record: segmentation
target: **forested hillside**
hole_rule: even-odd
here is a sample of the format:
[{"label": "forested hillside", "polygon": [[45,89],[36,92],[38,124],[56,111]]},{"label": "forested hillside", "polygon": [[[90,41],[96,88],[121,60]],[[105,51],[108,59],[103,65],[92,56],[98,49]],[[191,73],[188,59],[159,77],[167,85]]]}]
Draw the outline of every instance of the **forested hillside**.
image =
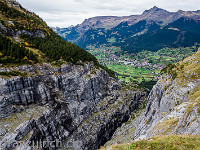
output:
[{"label": "forested hillside", "polygon": [[130,53],[134,53],[139,51],[144,50],[156,51],[164,47],[176,48],[179,47],[185,47],[192,46],[196,43],[200,43],[200,21],[198,20],[194,20],[187,18],[181,18],[168,25],[158,29],[153,32],[148,32],[139,36],[131,37],[127,39],[126,39],[124,43],[118,43],[115,45],[121,46],[124,51],[128,51]]},{"label": "forested hillside", "polygon": [[75,63],[75,64],[89,61],[93,61],[95,65],[104,69],[111,75],[114,76],[114,72],[113,72],[105,67],[100,65],[97,60],[93,55],[76,45],[72,43],[68,42],[64,40],[59,36],[49,27],[47,25],[41,18],[34,13],[30,12],[23,8],[20,4],[15,1],[9,1],[1,0],[0,3],[0,37],[1,41],[0,42],[0,62],[5,64],[12,63],[26,63],[49,62],[55,62],[55,64],[61,64],[60,60],[63,61]]},{"label": "forested hillside", "polygon": [[[0,4],[1,18],[1,26],[0,30],[2,34],[1,35],[1,53],[1,57],[6,56],[14,57],[16,51],[20,51],[16,49],[20,46],[16,46],[16,44],[12,44],[12,41],[6,39],[10,36],[20,42],[22,47],[21,52],[22,56],[19,57],[27,56],[27,58],[31,58],[26,54],[28,54],[24,48],[25,47],[30,47],[40,49],[44,53],[46,57],[52,60],[57,60],[61,58],[67,61],[72,62],[76,62],[80,60],[85,61],[96,61],[95,57],[90,54],[84,50],[73,44],[69,42],[66,42],[51,29],[47,25],[43,20],[33,13],[29,12],[18,4],[19,8],[15,7],[11,7],[12,4],[8,4],[8,2],[1,0]],[[5,43],[6,40],[10,42],[11,48],[3,47],[10,44]],[[6,48],[9,50],[5,53]],[[18,60],[22,58],[17,57]],[[22,50],[24,53],[23,55]]]}]

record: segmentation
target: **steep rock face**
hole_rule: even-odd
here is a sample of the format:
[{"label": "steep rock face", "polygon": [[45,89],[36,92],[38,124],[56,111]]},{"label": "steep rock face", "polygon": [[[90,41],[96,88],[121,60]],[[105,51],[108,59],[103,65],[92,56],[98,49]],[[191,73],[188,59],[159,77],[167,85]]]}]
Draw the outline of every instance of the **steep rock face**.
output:
[{"label": "steep rock face", "polygon": [[176,79],[173,79],[172,75],[166,74],[168,75],[163,75],[154,87],[149,95],[148,100],[145,111],[142,115],[135,120],[136,124],[135,138],[148,138],[157,135],[182,134],[200,135],[200,124],[199,107],[200,109],[199,100],[199,95],[200,97],[199,90],[200,83],[199,68],[200,52],[198,51],[197,53],[181,62],[177,63],[173,69],[173,71],[177,71],[177,75]]},{"label": "steep rock face", "polygon": [[147,101],[145,108],[141,108],[137,111],[133,112],[130,119],[119,128],[114,133],[110,141],[105,144],[105,147],[114,144],[118,144],[132,142],[133,140],[146,139],[159,135],[200,135],[200,71],[199,73],[200,68],[199,65],[200,61],[200,50],[197,53],[187,58],[180,62],[175,64],[170,67],[166,67],[167,72],[162,75],[157,83],[150,92],[148,96]]},{"label": "steep rock face", "polygon": [[[1,118],[9,117],[14,113],[18,112],[23,111],[24,107],[29,105],[35,103],[39,105],[48,105],[53,106],[52,109],[57,108],[59,103],[62,107],[63,104],[67,105],[68,110],[75,123],[78,125],[79,123],[89,116],[92,111],[94,106],[107,95],[110,91],[114,89],[118,89],[120,86],[116,81],[109,77],[109,76],[105,71],[96,69],[92,63],[82,66],[76,66],[71,64],[60,67],[62,68],[57,68],[46,65],[44,67],[36,66],[32,67],[32,66],[27,67],[27,66],[16,68],[21,71],[24,70],[28,71],[33,74],[35,70],[40,70],[39,75],[31,77],[17,77],[6,79],[8,78],[1,78],[0,103]],[[55,117],[57,122],[62,115],[59,117]],[[62,112],[62,108],[60,111]]]},{"label": "steep rock face", "polygon": [[[175,83],[175,81],[170,82],[166,84],[167,77],[165,78],[161,78],[159,82],[155,85],[149,96],[148,102],[144,114],[139,117],[136,122],[137,127],[135,133],[135,138],[148,138],[152,136],[158,135],[179,134],[199,134],[200,130],[199,125],[200,117],[197,111],[199,106],[197,102],[191,102],[187,98],[189,94],[188,90],[189,91],[193,91],[200,85],[200,80],[193,82],[188,83],[187,87],[181,87]],[[168,90],[165,91],[165,87],[168,87]],[[174,92],[169,92],[171,90]]]},{"label": "steep rock face", "polygon": [[96,149],[103,145],[109,140],[110,140],[112,136],[116,129],[129,119],[131,112],[136,109],[144,102],[146,97],[146,93],[137,91],[133,92],[134,91],[125,90],[121,90],[119,91],[113,91],[112,94],[106,97],[95,107],[94,112],[91,117],[90,117],[83,122],[66,142],[65,148],[69,149],[84,150]]},{"label": "steep rock face", "polygon": [[[10,114],[5,113],[10,111],[11,107],[7,107],[12,104],[23,105],[44,101],[45,102],[51,101],[59,94],[55,93],[61,91],[63,96],[68,102],[75,103],[73,100],[77,99],[77,107],[81,105],[86,106],[82,104],[86,102],[88,107],[85,111],[89,110],[89,106],[94,103],[99,101],[104,96],[113,88],[120,88],[119,84],[116,83],[116,86],[110,82],[113,82],[105,71],[101,70],[95,72],[95,68],[92,63],[85,66],[81,66],[77,67],[73,65],[67,65],[60,68],[54,68],[47,65],[42,68],[37,66],[40,71],[40,75],[33,77],[17,77],[9,79],[1,78],[1,92],[0,90],[2,106],[1,104],[1,112],[2,118]],[[74,117],[80,114],[82,109],[79,108],[79,110],[72,109]],[[30,70],[34,71],[36,69],[31,67]],[[109,85],[114,86],[109,88]],[[23,69],[25,71],[27,67]],[[19,70],[23,70],[20,67]]]},{"label": "steep rock face", "polygon": [[110,140],[105,143],[103,147],[107,147],[111,145],[121,144],[126,143],[131,143],[133,140],[135,136],[134,135],[136,128],[136,120],[135,118],[140,116],[144,111],[144,107],[145,107],[146,100],[144,101],[143,101],[142,105],[141,105],[131,113],[129,120],[127,122],[123,123],[121,127],[117,128],[117,129],[112,136]]},{"label": "steep rock face", "polygon": [[[145,93],[138,92],[122,93],[124,92],[118,93],[121,86],[119,82],[112,78],[102,69],[97,69],[92,63],[88,63],[83,66],[81,65],[66,64],[61,67],[53,67],[47,64],[42,67],[38,65],[30,66],[24,66],[9,68],[1,68],[0,72],[18,71],[27,73],[27,77],[10,77],[12,78],[1,77],[0,88],[0,133],[1,135],[0,144],[2,148],[19,148],[24,149],[30,147],[29,142],[36,143],[40,140],[45,141],[53,141],[57,140],[62,141],[62,144],[65,148],[71,140],[73,144],[77,141],[81,141],[83,143],[77,147],[83,149],[95,149],[106,142],[112,135],[115,130],[119,126],[129,118],[130,112],[137,108],[143,100],[141,97],[145,96]],[[127,96],[128,93],[130,99],[122,100],[122,95]],[[88,128],[87,122],[91,122],[93,129]],[[105,110],[109,111],[101,115],[101,110]],[[96,120],[92,119],[94,116],[98,116]],[[17,145],[15,144],[20,142],[24,144]],[[117,107],[112,106],[113,102]],[[108,113],[110,117],[104,115]],[[41,146],[45,149],[45,144]],[[108,135],[103,131],[107,131]],[[83,137],[80,139],[80,135]],[[54,147],[56,146],[54,142]]]}]

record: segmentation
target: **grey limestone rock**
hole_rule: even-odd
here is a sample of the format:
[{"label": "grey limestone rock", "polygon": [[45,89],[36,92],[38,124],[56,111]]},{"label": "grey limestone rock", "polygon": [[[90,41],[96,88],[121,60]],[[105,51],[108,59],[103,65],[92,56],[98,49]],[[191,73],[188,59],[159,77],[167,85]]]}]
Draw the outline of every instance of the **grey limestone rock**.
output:
[{"label": "grey limestone rock", "polygon": [[[30,66],[26,65],[7,69],[8,68],[1,68],[0,70],[12,71],[13,70],[26,72],[31,76],[23,77],[9,77],[11,78],[0,77],[0,133],[2,136],[0,140],[0,145],[3,149],[18,148],[27,149],[31,148],[29,144],[24,144],[16,146],[16,142],[32,142],[32,144],[40,140],[47,141],[53,141],[57,140],[62,141],[64,149],[72,141],[76,146],[70,148],[91,149],[96,149],[110,139],[116,128],[128,119],[131,112],[139,106],[142,102],[141,98],[146,94],[139,91],[135,91],[120,92],[121,84],[115,79],[110,77],[104,70],[96,68],[93,63],[89,63],[82,65],[74,65],[70,63],[63,65],[60,67],[54,67],[48,64]],[[56,148],[47,148],[51,150]],[[74,143],[79,143],[78,146]]]}]

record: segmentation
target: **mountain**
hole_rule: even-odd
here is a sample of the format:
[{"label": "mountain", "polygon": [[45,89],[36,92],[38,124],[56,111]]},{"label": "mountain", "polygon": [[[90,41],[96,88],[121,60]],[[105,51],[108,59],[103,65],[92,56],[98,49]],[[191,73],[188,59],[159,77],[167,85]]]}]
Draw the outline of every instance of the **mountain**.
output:
[{"label": "mountain", "polygon": [[[0,42],[0,109],[0,149],[18,149],[22,150],[31,149],[53,150],[58,149],[95,150],[106,144],[119,141],[121,136],[128,139],[147,138],[159,134],[163,135],[172,134],[190,134],[199,135],[199,87],[200,83],[199,78],[200,70],[199,66],[200,55],[199,51],[194,55],[183,60],[178,63],[169,65],[162,70],[163,74],[151,91],[148,97],[146,92],[142,89],[132,85],[122,85],[119,80],[109,75],[109,70],[105,71],[106,68],[100,65],[93,56],[74,44],[66,42],[49,28],[45,22],[35,14],[30,12],[25,9],[17,2],[13,0],[0,0],[1,13],[0,34],[1,41]],[[151,28],[158,28],[152,21],[145,21],[139,23],[151,26]],[[198,141],[194,141],[189,144],[181,143],[181,145],[186,146],[193,144],[199,145]],[[122,23],[117,28],[124,29],[128,23]],[[145,29],[139,25],[136,25],[138,30]],[[185,31],[189,26],[183,26]],[[110,38],[110,43],[114,40]],[[115,141],[114,138],[120,138]]]},{"label": "mountain", "polygon": [[112,71],[103,66],[99,65],[95,57],[71,42],[66,42],[51,29],[47,25],[41,18],[35,14],[26,10],[17,2],[13,0],[1,0],[0,3],[0,100],[0,149],[40,149],[44,150],[49,149],[53,150],[58,149],[64,149],[95,150],[109,140],[116,129],[128,120],[132,111],[136,109],[142,104],[146,97],[147,93],[138,88],[122,86],[120,82],[115,78]]},{"label": "mountain", "polygon": [[[53,28],[58,34],[66,40],[75,43],[86,50],[90,46],[94,46],[99,47],[100,45],[115,46],[121,47],[123,51],[127,51],[133,53],[143,50],[143,49],[148,50],[155,51],[164,47],[180,47],[191,46],[199,42],[199,35],[200,37],[199,29],[197,29],[199,25],[200,15],[199,11],[184,11],[180,10],[176,12],[170,12],[162,9],[155,6],[149,10],[145,10],[141,15],[136,15],[120,17],[114,16],[108,16],[96,17],[87,19],[80,24],[66,28]],[[187,29],[180,26],[189,26]],[[151,40],[155,40],[152,42]]]},{"label": "mountain", "polygon": [[200,31],[199,27],[200,23],[200,20],[195,20],[181,17],[177,20],[163,27],[153,31],[154,32],[148,32],[139,36],[129,38],[123,43],[118,43],[115,45],[121,46],[122,49],[131,53],[139,51],[146,49],[152,51],[156,51],[164,47],[168,47],[172,48],[183,47],[191,46],[195,44],[200,42],[199,37],[200,39]]},{"label": "mountain", "polygon": [[[200,121],[200,68],[200,48],[197,53],[177,63],[167,66],[162,70],[162,74],[158,82],[154,86],[149,95],[145,106],[139,109],[131,114],[131,118],[119,128],[114,133],[110,141],[107,142],[104,146],[105,149],[126,149],[126,147],[134,147],[134,149],[144,149],[148,147],[151,149],[172,149],[169,147],[173,147],[175,149],[199,149]],[[189,144],[181,144],[183,143],[187,143],[187,140],[189,140]],[[192,139],[195,142],[191,142]]]}]

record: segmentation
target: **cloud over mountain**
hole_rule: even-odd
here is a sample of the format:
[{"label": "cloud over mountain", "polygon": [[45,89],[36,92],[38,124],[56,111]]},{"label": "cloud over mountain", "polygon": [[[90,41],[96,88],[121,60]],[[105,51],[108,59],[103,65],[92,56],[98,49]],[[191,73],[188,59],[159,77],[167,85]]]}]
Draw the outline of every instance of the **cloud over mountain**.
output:
[{"label": "cloud over mountain", "polygon": [[137,1],[123,0],[70,0],[66,1],[60,0],[52,1],[54,0],[45,0],[41,1],[37,0],[18,0],[23,6],[30,10],[35,12],[39,15],[51,26],[67,27],[67,26],[79,24],[86,18],[97,16],[111,16],[109,15],[118,16],[123,16],[135,14],[142,14],[143,10],[148,9],[154,6],[157,6],[166,9],[170,11],[176,11],[180,9],[185,10],[198,10],[200,5],[200,0],[175,0],[177,1],[171,0],[143,0]]}]

